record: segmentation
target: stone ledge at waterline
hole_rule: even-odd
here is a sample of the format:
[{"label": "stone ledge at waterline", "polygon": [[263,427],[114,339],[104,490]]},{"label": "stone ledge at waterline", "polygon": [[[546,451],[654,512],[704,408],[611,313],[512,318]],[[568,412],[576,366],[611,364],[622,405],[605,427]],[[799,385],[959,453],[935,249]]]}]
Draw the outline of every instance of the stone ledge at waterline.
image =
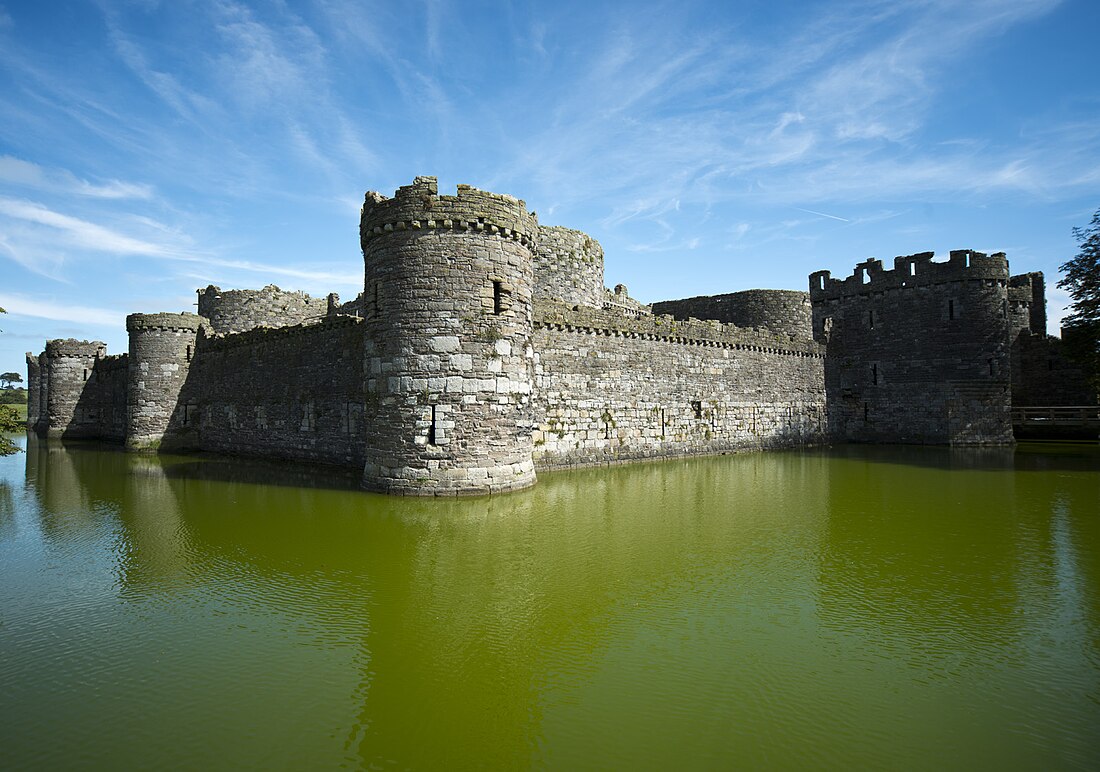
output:
[{"label": "stone ledge at waterline", "polygon": [[[434,177],[418,177],[391,196],[367,192],[359,225],[364,273],[363,291],[348,302],[279,289],[227,290],[211,285],[198,291],[198,314],[135,314],[128,317],[129,352],[111,357],[99,341],[49,341],[42,356],[28,355],[29,429],[49,436],[112,439],[136,450],[206,451],[336,465],[359,470],[365,489],[408,495],[473,495],[518,490],[534,484],[536,470],[713,453],[795,447],[840,441],[994,444],[1012,442],[1008,413],[1018,383],[1034,401],[1057,377],[1059,393],[1068,393],[1072,369],[1040,370],[1045,327],[1041,273],[1010,277],[1006,257],[960,250],[938,264],[929,252],[898,258],[890,272],[871,259],[841,281],[822,271],[810,276],[810,290],[749,290],[645,305],[630,297],[625,285],[605,288],[603,248],[584,232],[541,224],[521,199],[459,186],[456,195],[440,195]],[[1026,335],[1027,356],[1013,355]]]}]

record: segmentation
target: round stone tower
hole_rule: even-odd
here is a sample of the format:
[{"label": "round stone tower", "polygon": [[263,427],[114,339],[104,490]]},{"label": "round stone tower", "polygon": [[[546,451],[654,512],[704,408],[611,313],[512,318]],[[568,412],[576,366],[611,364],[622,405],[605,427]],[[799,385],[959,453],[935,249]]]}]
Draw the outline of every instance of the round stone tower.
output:
[{"label": "round stone tower", "polygon": [[88,437],[96,434],[92,415],[89,411],[84,398],[85,388],[90,380],[95,378],[95,363],[106,355],[106,345],[100,341],[80,341],[73,339],[57,339],[47,341],[45,351],[47,360],[46,379],[48,386],[44,432],[51,437]]},{"label": "round stone tower", "polygon": [[126,447],[137,450],[156,449],[179,428],[175,423],[185,420],[176,410],[181,390],[186,379],[195,350],[197,333],[203,318],[189,313],[130,314],[126,320],[129,337],[129,377],[127,401]]},{"label": "round stone tower", "polygon": [[520,200],[459,185],[456,196],[439,196],[435,177],[418,177],[389,199],[370,191],[366,196],[361,219],[361,241],[365,263],[364,319],[366,368],[365,399],[367,433],[363,485],[369,489],[412,495],[454,495],[490,493],[528,487],[535,482],[532,454],[533,411],[530,396],[533,364],[531,311],[537,219]]}]

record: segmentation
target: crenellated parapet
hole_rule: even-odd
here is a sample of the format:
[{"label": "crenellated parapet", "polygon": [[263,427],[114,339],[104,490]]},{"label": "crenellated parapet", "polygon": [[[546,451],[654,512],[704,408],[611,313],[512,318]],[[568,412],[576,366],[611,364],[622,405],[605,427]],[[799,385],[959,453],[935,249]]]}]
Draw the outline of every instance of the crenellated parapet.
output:
[{"label": "crenellated parapet", "polygon": [[328,298],[313,298],[304,292],[283,290],[274,285],[268,285],[258,290],[223,290],[213,284],[198,291],[198,315],[209,320],[215,331],[219,333],[235,333],[262,326],[275,327],[298,324],[307,320],[325,316],[328,311]]},{"label": "crenellated parapet", "polygon": [[568,331],[607,337],[620,337],[706,347],[759,352],[783,356],[823,358],[824,347],[804,336],[796,337],[762,328],[746,328],[714,320],[688,319],[677,319],[670,315],[652,315],[630,316],[620,313],[615,309],[595,309],[583,307],[572,307],[559,303],[545,303],[536,307],[534,318],[535,327],[563,331]]},{"label": "crenellated parapet", "polygon": [[204,322],[203,316],[185,312],[183,313],[136,313],[126,316],[126,327],[128,332],[147,331],[184,332],[197,332]]},{"label": "crenellated parapet", "polygon": [[1004,253],[986,254],[971,250],[952,250],[947,262],[933,262],[934,252],[927,252],[895,257],[892,270],[884,269],[881,260],[872,258],[857,264],[851,275],[843,279],[832,279],[830,271],[824,270],[810,274],[809,289],[812,302],[894,290],[964,281],[988,281],[1007,282],[1009,275],[1008,261]]},{"label": "crenellated parapet", "polygon": [[223,351],[236,348],[250,348],[269,341],[285,338],[302,338],[329,330],[362,325],[363,320],[357,317],[344,315],[323,318],[300,324],[274,328],[270,327],[259,327],[237,333],[207,335],[207,328],[201,329],[197,344],[202,352],[213,351]]},{"label": "crenellated parapet", "polygon": [[366,195],[361,215],[360,236],[364,251],[369,240],[405,230],[439,230],[488,234],[517,241],[526,246],[537,244],[538,232],[537,215],[527,211],[525,202],[512,196],[482,191],[468,185],[458,185],[456,196],[438,195],[437,177],[415,177],[413,184],[399,188],[392,199],[370,190]]},{"label": "crenellated parapet", "polygon": [[47,358],[64,358],[95,359],[106,356],[106,344],[101,341],[76,340],[77,339],[56,339],[47,341],[45,351]]}]

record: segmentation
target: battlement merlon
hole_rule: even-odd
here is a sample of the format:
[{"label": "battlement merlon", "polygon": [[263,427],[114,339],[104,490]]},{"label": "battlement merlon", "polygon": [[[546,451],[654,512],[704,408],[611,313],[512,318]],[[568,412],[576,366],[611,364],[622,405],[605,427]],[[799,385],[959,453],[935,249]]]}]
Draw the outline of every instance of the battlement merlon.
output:
[{"label": "battlement merlon", "polygon": [[373,191],[367,191],[361,214],[360,234],[362,246],[372,239],[400,230],[437,229],[489,233],[533,247],[538,241],[538,222],[536,213],[527,211],[525,202],[512,196],[482,191],[467,185],[458,185],[456,196],[438,195],[436,177],[415,177],[413,184],[399,188],[392,199]]},{"label": "battlement merlon", "polygon": [[151,329],[174,330],[196,332],[205,321],[203,317],[189,312],[181,313],[136,313],[126,316],[126,328],[128,332]]},{"label": "battlement merlon", "polygon": [[54,339],[46,342],[45,353],[48,358],[102,358],[106,356],[107,348],[105,342],[71,339]]},{"label": "battlement merlon", "polygon": [[933,262],[934,252],[925,252],[895,257],[893,270],[885,270],[880,259],[872,258],[857,264],[851,275],[843,279],[833,279],[829,270],[818,271],[809,276],[810,299],[815,301],[849,297],[894,289],[941,284],[957,281],[978,280],[993,280],[1007,282],[1009,278],[1008,260],[1003,252],[987,255],[976,250],[952,250],[947,262]]}]

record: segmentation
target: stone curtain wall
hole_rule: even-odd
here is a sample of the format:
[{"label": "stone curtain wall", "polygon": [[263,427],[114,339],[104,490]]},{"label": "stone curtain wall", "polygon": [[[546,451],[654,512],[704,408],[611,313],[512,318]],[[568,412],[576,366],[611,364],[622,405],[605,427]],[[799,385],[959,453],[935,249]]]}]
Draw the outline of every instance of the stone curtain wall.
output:
[{"label": "stone curtain wall", "polygon": [[1012,348],[1012,403],[1014,407],[1045,406],[1082,406],[1098,404],[1096,391],[1089,386],[1084,373],[1076,364],[1066,359],[1062,350],[1062,340],[1052,336],[1021,332],[1014,341]]},{"label": "stone curtain wall", "polygon": [[198,292],[198,314],[208,319],[216,333],[242,332],[258,327],[279,327],[299,324],[306,321],[324,317],[329,311],[329,302],[327,298],[314,298],[305,293],[285,291],[274,285],[269,285],[259,290],[222,290],[213,284]]},{"label": "stone curtain wall", "polygon": [[718,321],[748,328],[757,327],[765,328],[797,338],[812,338],[812,316],[809,293],[786,290],[749,290],[734,293],[657,302],[652,305],[653,314],[668,314],[681,321],[691,318]]},{"label": "stone curtain wall", "polygon": [[97,360],[91,376],[78,405],[78,416],[83,415],[84,422],[91,427],[97,426],[95,437],[115,442],[121,442],[125,439],[127,424],[127,405],[129,358],[127,354],[106,356]]},{"label": "stone curtain wall", "polygon": [[521,200],[460,185],[456,196],[438,195],[435,177],[417,177],[412,185],[399,188],[392,200],[371,191],[366,197],[360,222],[365,269],[365,339],[367,427],[363,485],[374,490],[414,495],[449,495],[487,493],[522,488],[535,483],[531,451],[531,314],[534,264],[532,253],[538,231],[537,220]]},{"label": "stone curtain wall", "polygon": [[669,317],[629,317],[610,311],[576,311],[560,305],[538,307],[535,322],[535,397],[538,425],[534,441],[534,459],[539,469],[740,450],[791,447],[822,442],[826,438],[823,351],[816,343],[709,322],[680,323]]},{"label": "stone curtain wall", "polygon": [[1007,294],[1008,268],[1004,254],[988,255],[960,249],[945,263],[932,263],[932,252],[895,258],[893,270],[883,270],[881,261],[872,259],[856,265],[853,275],[842,281],[831,279],[827,270],[810,276],[814,336],[827,345],[825,376],[832,438],[841,441],[974,444],[1011,443],[1009,329]]},{"label": "stone curtain wall", "polygon": [[601,308],[604,304],[604,254],[600,244],[583,232],[555,226],[539,226],[537,248],[534,255],[535,265],[534,299],[536,303],[547,301],[559,301],[567,304]]},{"label": "stone curtain wall", "polygon": [[173,445],[190,449],[328,463],[356,467],[361,466],[364,426],[362,387],[362,321],[351,317],[339,317],[317,323],[276,329],[261,329],[209,339],[200,334],[193,359],[168,430]]}]

